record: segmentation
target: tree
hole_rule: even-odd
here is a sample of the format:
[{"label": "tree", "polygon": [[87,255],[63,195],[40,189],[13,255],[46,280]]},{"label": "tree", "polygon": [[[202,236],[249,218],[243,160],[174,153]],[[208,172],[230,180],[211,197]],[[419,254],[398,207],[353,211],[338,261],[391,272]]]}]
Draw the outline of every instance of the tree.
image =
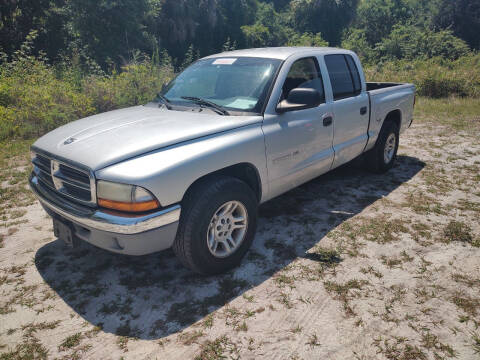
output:
[{"label": "tree", "polygon": [[347,49],[351,50],[361,57],[362,61],[367,62],[371,61],[374,57],[375,53],[373,48],[367,40],[366,36],[366,32],[364,29],[352,28],[345,33],[345,37],[341,44],[341,47]]},{"label": "tree", "polygon": [[303,34],[293,34],[290,38],[286,45],[289,46],[310,46],[323,47],[328,46],[328,42],[323,39],[321,33],[314,34],[310,33],[305,33]]},{"label": "tree", "polygon": [[301,33],[321,33],[325,40],[332,45],[336,46],[340,44],[343,31],[350,25],[354,17],[358,0],[294,0],[290,2],[291,20],[291,25],[294,30]]},{"label": "tree", "polygon": [[411,3],[405,0],[365,0],[360,3],[358,7],[355,23],[355,27],[364,30],[364,36],[369,45],[373,46],[379,42],[385,37],[389,35],[393,28],[397,24],[406,24],[409,19],[411,19],[414,13]]},{"label": "tree", "polygon": [[274,6],[276,11],[278,11],[282,10],[287,6],[289,5],[290,1],[291,0],[260,0],[261,2],[272,3]]},{"label": "tree", "polygon": [[105,0],[70,0],[67,6],[70,22],[72,40],[77,40],[78,47],[85,47],[90,56],[94,58],[99,64],[105,64],[109,58],[118,63],[127,58],[134,49],[139,49],[152,52],[152,44],[147,41],[145,22],[145,17],[149,10],[148,0],[117,0],[113,1]]},{"label": "tree", "polygon": [[246,39],[247,46],[256,48],[257,47],[267,47],[270,43],[270,37],[271,37],[269,29],[265,26],[259,23],[252,25],[242,26],[242,30]]},{"label": "tree", "polygon": [[472,48],[479,49],[480,47],[480,0],[441,0],[441,1],[438,7],[439,11],[435,16],[433,20],[433,25],[441,29],[452,29],[455,35],[465,40]]},{"label": "tree", "polygon": [[260,3],[257,10],[255,23],[252,25],[246,25],[241,28],[246,40],[246,45],[250,47],[279,46],[284,45],[288,40],[289,35],[293,32],[290,29],[287,24],[287,20],[284,13],[278,13],[272,4],[268,3]]},{"label": "tree", "polygon": [[33,51],[35,54],[40,50],[44,50],[51,59],[55,59],[57,55],[65,46],[67,36],[67,32],[65,26],[66,19],[65,15],[62,11],[64,4],[64,0],[38,0],[34,1],[26,0],[12,0],[8,1],[2,1],[0,5],[0,50],[10,55],[19,48],[28,34],[32,31],[36,31],[38,35],[35,40]]},{"label": "tree", "polygon": [[443,30],[436,32],[426,29],[421,29],[414,26],[396,25],[390,35],[381,41],[375,48],[378,57],[386,58],[387,60],[394,59],[407,59],[412,60],[418,58],[424,58],[441,57],[445,59],[454,60],[469,53],[469,46],[461,39],[454,36],[451,30]]}]

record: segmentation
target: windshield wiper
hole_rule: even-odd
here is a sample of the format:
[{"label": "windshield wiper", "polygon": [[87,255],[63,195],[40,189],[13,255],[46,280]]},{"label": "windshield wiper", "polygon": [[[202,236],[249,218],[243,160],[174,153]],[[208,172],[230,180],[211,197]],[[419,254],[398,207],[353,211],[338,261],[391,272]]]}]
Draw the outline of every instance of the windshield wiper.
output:
[{"label": "windshield wiper", "polygon": [[165,96],[160,93],[158,93],[157,96],[157,98],[161,100],[164,104],[168,110],[171,110],[171,106],[170,102]]},{"label": "windshield wiper", "polygon": [[197,104],[206,106],[216,110],[217,113],[224,115],[230,115],[230,113],[224,108],[222,106],[210,101],[197,97],[186,96],[182,96],[181,98],[187,100],[189,100]]}]

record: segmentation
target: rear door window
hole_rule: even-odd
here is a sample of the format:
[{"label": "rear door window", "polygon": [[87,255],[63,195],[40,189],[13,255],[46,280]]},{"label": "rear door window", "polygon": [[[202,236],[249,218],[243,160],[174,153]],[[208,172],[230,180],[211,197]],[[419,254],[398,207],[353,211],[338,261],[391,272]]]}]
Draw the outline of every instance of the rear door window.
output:
[{"label": "rear door window", "polygon": [[361,88],[360,78],[357,67],[350,56],[341,54],[337,54],[333,55],[325,55],[325,61],[331,82],[334,100],[340,99],[357,95],[360,92]]}]

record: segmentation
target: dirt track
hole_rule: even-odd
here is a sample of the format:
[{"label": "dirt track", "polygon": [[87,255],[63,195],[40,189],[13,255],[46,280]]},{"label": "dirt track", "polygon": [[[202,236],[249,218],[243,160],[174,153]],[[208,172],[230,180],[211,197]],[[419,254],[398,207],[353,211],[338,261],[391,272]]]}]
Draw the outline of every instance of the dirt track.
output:
[{"label": "dirt track", "polygon": [[117,359],[121,358],[178,359],[215,359],[220,357],[250,359],[439,359],[455,356],[459,359],[478,359],[480,355],[480,250],[480,143],[477,134],[459,133],[453,136],[446,128],[419,124],[404,133],[396,167],[386,175],[372,175],[352,164],[317,179],[262,206],[258,231],[252,250],[239,268],[223,276],[205,278],[197,276],[184,269],[170,252],[135,258],[114,255],[87,245],[77,250],[69,250],[53,236],[51,223],[38,203],[15,211],[27,210],[25,214],[17,213],[17,221],[28,220],[21,224],[0,228],[4,238],[0,254],[0,347],[0,351],[13,357],[28,352],[53,358]]}]

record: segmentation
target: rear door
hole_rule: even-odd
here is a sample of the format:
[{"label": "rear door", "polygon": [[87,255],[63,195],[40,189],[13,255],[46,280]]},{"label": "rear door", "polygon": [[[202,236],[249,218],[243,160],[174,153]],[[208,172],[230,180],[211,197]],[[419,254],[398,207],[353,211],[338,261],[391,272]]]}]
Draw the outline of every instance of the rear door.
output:
[{"label": "rear door", "polygon": [[333,54],[323,56],[326,65],[333,94],[334,132],[333,147],[335,156],[332,168],[339,166],[353,159],[362,153],[368,140],[369,110],[369,101],[367,92],[361,82],[358,68],[352,56],[348,54]]},{"label": "rear door", "polygon": [[[324,87],[317,58],[312,56],[293,60],[282,68],[283,73],[279,74],[273,95],[276,100],[270,110],[266,111],[263,127],[265,135],[268,175],[270,182],[270,195],[275,196],[303,183],[330,169],[333,159],[332,141],[333,137],[333,128],[331,120],[331,103],[326,103]],[[277,103],[288,97],[288,93],[294,88],[315,88],[323,98],[322,104],[315,107],[278,114],[275,110]]]}]

